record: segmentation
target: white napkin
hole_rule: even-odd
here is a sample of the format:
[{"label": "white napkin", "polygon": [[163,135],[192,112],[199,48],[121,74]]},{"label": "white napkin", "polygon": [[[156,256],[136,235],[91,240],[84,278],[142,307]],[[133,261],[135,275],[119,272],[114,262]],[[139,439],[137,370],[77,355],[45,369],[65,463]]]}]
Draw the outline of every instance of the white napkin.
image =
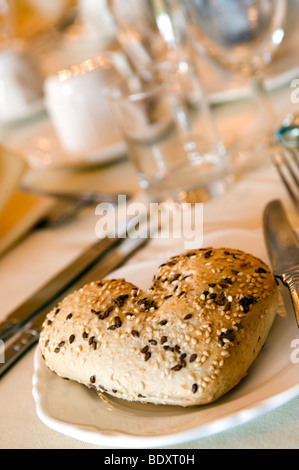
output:
[{"label": "white napkin", "polygon": [[12,196],[14,192],[18,186],[21,179],[27,168],[26,162],[18,155],[8,150],[3,147],[0,147],[0,214]]},{"label": "white napkin", "polygon": [[0,256],[9,248],[14,244],[49,210],[51,202],[47,199],[18,192],[18,187],[21,180],[27,169],[27,164],[21,156],[4,147],[0,147]]}]

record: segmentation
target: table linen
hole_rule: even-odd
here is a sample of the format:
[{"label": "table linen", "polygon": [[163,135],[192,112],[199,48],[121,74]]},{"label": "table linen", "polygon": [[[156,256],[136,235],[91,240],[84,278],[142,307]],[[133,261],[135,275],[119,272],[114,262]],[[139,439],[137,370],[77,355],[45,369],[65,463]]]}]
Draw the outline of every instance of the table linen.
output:
[{"label": "table linen", "polygon": [[[85,209],[74,219],[64,226],[54,229],[34,230],[0,258],[0,284],[1,306],[0,319],[39,288],[53,275],[74,258],[88,245],[96,240],[95,226],[98,219],[93,206]],[[0,448],[47,449],[93,449],[102,447],[81,442],[53,431],[43,424],[37,416],[32,391],[33,360],[34,350],[31,350],[0,380]],[[225,195],[205,203],[203,209],[203,236],[225,230],[261,230],[264,206],[272,199],[280,198],[284,205],[294,226],[299,229],[299,217],[274,168],[268,166],[249,173],[239,174]],[[167,448],[185,449],[252,448],[299,448],[299,396],[283,406],[227,431],[204,438]],[[81,188],[107,190],[134,191],[136,199],[140,197],[135,173],[127,157],[121,160],[101,167],[70,171],[42,171],[32,170],[26,177],[27,181],[36,185],[68,189]],[[241,127],[241,123],[253,123],[252,105],[242,101],[234,104],[227,104],[214,109],[216,119],[223,136],[229,141]],[[133,256],[127,264],[132,264],[151,259],[173,250],[179,251],[184,249],[184,240],[173,238],[169,239],[152,239],[147,246]],[[290,100],[290,84],[272,94],[275,109],[282,115],[288,112],[294,112],[296,107]],[[12,129],[8,140],[17,142],[18,129]]]}]

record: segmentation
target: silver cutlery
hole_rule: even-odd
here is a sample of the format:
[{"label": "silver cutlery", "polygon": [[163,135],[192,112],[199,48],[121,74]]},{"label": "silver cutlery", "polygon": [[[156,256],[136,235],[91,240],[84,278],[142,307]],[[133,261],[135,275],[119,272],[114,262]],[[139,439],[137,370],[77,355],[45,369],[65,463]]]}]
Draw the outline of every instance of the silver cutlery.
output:
[{"label": "silver cutlery", "polygon": [[293,306],[294,311],[298,327],[299,327],[299,240],[297,235],[290,223],[283,206],[280,200],[274,200],[267,204],[264,213],[264,233],[266,245],[274,276],[286,287]]},{"label": "silver cutlery", "polygon": [[[79,211],[90,205],[104,203],[109,203],[115,206],[119,203],[119,195],[111,193],[111,194],[94,191],[58,191],[34,188],[22,185],[20,188],[22,192],[39,196],[52,198],[57,200],[59,204],[54,206],[46,216],[39,222],[38,226],[45,228],[54,228],[60,226],[69,221],[78,214]],[[120,193],[125,195],[127,200],[131,198],[130,194]]]},{"label": "silver cutlery", "polygon": [[298,153],[293,149],[282,148],[282,149],[275,152],[272,157],[272,162],[276,168],[281,179],[284,185],[296,208],[299,212],[299,168]]},{"label": "silver cutlery", "polygon": [[294,148],[299,147],[299,125],[294,122],[290,122],[290,123],[282,125],[275,134],[276,138],[280,144],[289,148],[290,147]]},{"label": "silver cutlery", "polygon": [[[97,204],[101,203],[106,202],[116,205],[118,201],[119,194],[111,193],[112,194],[95,191],[60,191],[29,187],[24,185],[20,186],[21,191],[39,196],[49,197],[64,200],[76,202],[84,202],[87,204]],[[129,194],[125,195],[129,198]],[[126,194],[121,192],[120,194]]]},{"label": "silver cutlery", "polygon": [[284,120],[281,127],[275,132],[275,138],[279,145],[276,153],[272,156],[272,161],[276,168],[282,181],[286,188],[297,210],[299,210],[299,123],[298,125],[299,115],[289,115]]}]

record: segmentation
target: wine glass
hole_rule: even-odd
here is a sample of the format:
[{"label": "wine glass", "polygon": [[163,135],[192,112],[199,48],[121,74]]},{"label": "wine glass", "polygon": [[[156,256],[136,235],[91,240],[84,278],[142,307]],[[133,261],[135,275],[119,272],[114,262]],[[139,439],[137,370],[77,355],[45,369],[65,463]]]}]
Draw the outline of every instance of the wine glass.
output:
[{"label": "wine glass", "polygon": [[165,53],[165,44],[160,35],[154,17],[150,0],[128,0],[125,2],[122,0],[107,0],[107,5],[116,24],[117,35],[117,39],[122,49],[126,54],[134,71],[140,72],[159,57],[163,57]]},{"label": "wine glass", "polygon": [[174,62],[180,57],[184,56],[184,49],[187,48],[184,27],[184,21],[181,10],[180,0],[125,0],[107,0],[107,5],[111,13],[116,24],[118,42],[128,58],[133,69],[139,73],[156,62],[165,60]]},{"label": "wine glass", "polygon": [[237,168],[255,168],[268,162],[271,149],[274,144],[274,117],[268,93],[265,87],[263,75],[265,67],[271,62],[274,54],[284,38],[287,7],[287,0],[180,0],[183,14],[186,21],[186,29],[197,52],[204,52],[225,69],[241,74],[250,79],[254,95],[258,104],[261,120],[260,128],[262,132],[249,142],[243,142],[232,156],[233,162]]}]

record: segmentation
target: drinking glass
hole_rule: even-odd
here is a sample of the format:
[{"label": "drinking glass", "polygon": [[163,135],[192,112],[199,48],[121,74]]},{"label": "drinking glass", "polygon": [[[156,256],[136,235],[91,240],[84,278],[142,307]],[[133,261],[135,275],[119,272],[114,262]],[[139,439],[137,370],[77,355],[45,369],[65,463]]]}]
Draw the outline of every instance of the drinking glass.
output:
[{"label": "drinking glass", "polygon": [[127,145],[129,156],[137,172],[140,187],[145,190],[150,200],[154,202],[187,203],[203,202],[215,196],[223,194],[230,182],[229,163],[227,153],[216,132],[211,115],[198,81],[194,64],[188,57],[175,62],[166,61],[154,64],[141,74],[136,74],[112,84],[104,93],[111,107],[113,117],[119,128]]},{"label": "drinking glass", "polygon": [[233,157],[234,164],[238,167],[251,168],[268,163],[269,151],[273,146],[274,124],[274,117],[268,93],[265,87],[263,75],[265,67],[271,62],[275,52],[283,40],[287,6],[287,0],[180,0],[183,14],[186,21],[186,28],[196,49],[200,53],[205,52],[215,61],[226,69],[239,73],[250,79],[260,112],[260,134],[255,136],[253,140],[241,144]]},{"label": "drinking glass", "polygon": [[182,49],[186,44],[184,26],[181,22],[182,16],[180,9],[179,0],[108,0],[107,4],[113,17],[117,27],[117,35],[118,41],[130,60],[134,69],[139,73],[154,62],[165,60],[175,60],[179,55],[184,56],[186,51]]}]

